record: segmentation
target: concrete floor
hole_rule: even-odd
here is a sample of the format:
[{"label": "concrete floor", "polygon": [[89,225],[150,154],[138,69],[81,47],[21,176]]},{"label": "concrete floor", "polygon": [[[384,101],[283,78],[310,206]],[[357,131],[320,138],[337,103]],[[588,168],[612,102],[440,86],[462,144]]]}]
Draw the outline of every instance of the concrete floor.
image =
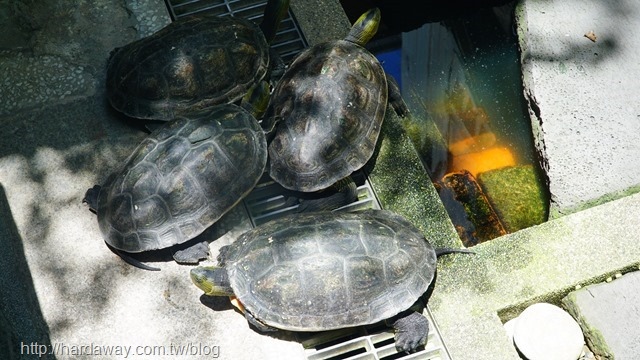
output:
[{"label": "concrete floor", "polygon": [[[130,267],[104,246],[95,218],[81,201],[87,188],[101,182],[146,135],[109,108],[104,96],[104,70],[110,50],[146,35],[168,22],[163,1],[103,0],[89,2],[37,2],[20,0],[8,16],[20,26],[21,41],[0,52],[0,100],[0,226],[0,246],[10,251],[0,252],[0,270],[8,276],[1,277],[0,319],[2,343],[13,344],[15,352],[35,351],[34,345],[54,345],[66,353],[56,358],[78,358],[70,352],[82,345],[130,346],[130,351],[157,351],[148,358],[176,358],[167,354],[180,345],[201,354],[192,358],[210,358],[215,350],[224,359],[304,359],[304,350],[291,334],[267,336],[254,332],[226,300],[214,301],[204,299],[188,278],[188,267],[169,262],[155,263],[163,270],[155,274]],[[544,45],[557,55],[556,42],[588,41],[575,51],[582,55],[554,62],[542,56],[524,56],[525,83],[534,121],[540,123],[539,144],[548,150],[551,185],[574,181],[571,186],[582,192],[588,183],[595,187],[585,196],[555,197],[558,219],[477,246],[475,257],[451,257],[439,263],[437,285],[429,304],[453,359],[519,359],[502,328],[502,322],[516,316],[526,305],[538,301],[557,302],[577,286],[599,282],[614,274],[638,269],[640,252],[634,230],[639,226],[640,195],[628,195],[640,182],[634,167],[637,151],[637,101],[632,101],[634,73],[624,72],[611,80],[611,72],[636,64],[634,31],[610,35],[615,27],[602,25],[603,12],[614,15],[634,30],[640,26],[631,16],[640,6],[630,1],[615,2],[621,7],[594,8],[576,3],[525,1],[519,6],[518,19],[524,54],[539,54]],[[378,154],[366,168],[373,188],[384,207],[408,217],[437,246],[462,247],[415,152],[394,116],[387,116]],[[292,6],[310,42],[323,40],[324,29],[348,29],[348,24],[334,1],[294,1]],[[231,212],[211,234],[212,260],[218,249],[243,231],[242,210]],[[571,112],[562,108],[575,109],[581,136],[556,130],[557,124],[573,124]],[[554,155],[559,139],[566,135],[582,146],[565,146],[561,156]],[[309,20],[321,8],[332,14],[321,28]],[[594,45],[581,36],[590,29],[603,36]],[[595,140],[586,136],[614,135],[615,143]],[[575,83],[566,83],[557,72],[565,68]],[[599,52],[598,61],[580,62],[591,52]],[[554,171],[562,166],[566,169],[580,165],[576,173]],[[614,43],[615,55],[605,56]],[[588,131],[582,129],[591,122],[595,127]]]}]

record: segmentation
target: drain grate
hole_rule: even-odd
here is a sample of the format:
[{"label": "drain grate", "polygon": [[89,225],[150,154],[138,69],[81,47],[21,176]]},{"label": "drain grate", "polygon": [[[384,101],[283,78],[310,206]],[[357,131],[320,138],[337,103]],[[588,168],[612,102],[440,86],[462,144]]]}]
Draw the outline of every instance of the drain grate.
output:
[{"label": "drain grate", "polygon": [[[299,205],[289,205],[287,202],[287,190],[274,181],[265,173],[262,178],[252,192],[243,200],[250,219],[254,227],[287,214],[294,213]],[[362,172],[356,172],[352,176],[357,186],[358,200],[339,209],[341,210],[350,211],[369,209],[379,209],[381,208],[365,176]]]},{"label": "drain grate", "polygon": [[302,335],[298,338],[305,348],[305,352],[308,360],[390,360],[394,359],[409,360],[447,360],[451,359],[443,343],[432,316],[427,308],[423,313],[430,321],[430,331],[425,348],[412,354],[398,353],[395,348],[394,333],[389,328],[380,325],[341,330],[315,335],[308,337]]},{"label": "drain grate", "polygon": [[[266,4],[266,0],[165,0],[170,15],[173,20],[187,16],[199,14],[211,14],[219,16],[233,16],[245,18],[258,23],[261,21]],[[290,9],[288,15],[281,23],[275,39],[272,46],[278,53],[285,63],[289,63],[302,49],[306,48],[308,44],[301,31]]]}]

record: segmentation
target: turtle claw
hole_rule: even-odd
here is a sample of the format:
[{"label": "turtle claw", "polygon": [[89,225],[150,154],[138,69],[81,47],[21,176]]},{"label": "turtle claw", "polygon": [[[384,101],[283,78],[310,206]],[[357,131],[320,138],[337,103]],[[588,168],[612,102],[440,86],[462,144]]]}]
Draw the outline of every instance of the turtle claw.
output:
[{"label": "turtle claw", "polygon": [[180,264],[197,264],[201,260],[208,258],[209,254],[209,249],[208,242],[203,241],[186,248],[175,251],[172,256],[175,261]]},{"label": "turtle claw", "polygon": [[386,74],[387,83],[388,89],[388,101],[391,106],[395,110],[396,114],[402,118],[404,118],[410,115],[409,109],[402,97],[401,91],[399,86],[397,82],[394,77],[387,73]]},{"label": "turtle claw", "polygon": [[397,351],[400,352],[413,353],[421,346],[425,345],[426,343],[429,327],[428,320],[421,314],[416,312],[412,312],[407,315],[396,320],[393,324],[395,331],[395,346]]}]

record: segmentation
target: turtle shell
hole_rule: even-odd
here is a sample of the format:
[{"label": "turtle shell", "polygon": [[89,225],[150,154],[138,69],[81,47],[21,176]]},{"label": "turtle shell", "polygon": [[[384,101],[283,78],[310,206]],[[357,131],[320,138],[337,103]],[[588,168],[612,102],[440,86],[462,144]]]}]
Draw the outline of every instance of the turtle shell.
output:
[{"label": "turtle shell", "polygon": [[138,252],[163,248],[184,242],[198,235],[217,220],[243,198],[255,185],[266,167],[267,151],[265,136],[256,120],[245,110],[235,105],[228,104],[219,106],[168,122],[155,131],[138,146],[120,171],[111,177],[101,189],[98,200],[97,213],[100,228],[107,243],[117,249],[129,252]]},{"label": "turtle shell", "polygon": [[265,77],[269,64],[269,47],[260,28],[252,22],[240,18],[205,15],[180,19],[170,24],[156,33],[115,50],[110,57],[107,70],[107,95],[112,106],[117,110],[135,118],[169,120],[186,111],[239,100],[251,87]]},{"label": "turtle shell", "polygon": [[276,87],[272,99],[274,118],[279,120],[274,137],[269,146],[270,176],[287,189],[309,192],[325,189],[363,166],[373,154],[387,106],[388,92],[385,73],[377,59],[363,47],[348,41],[340,40],[316,45],[302,52],[292,64]]},{"label": "turtle shell", "polygon": [[300,213],[264,224],[246,233],[222,251],[218,261],[226,268],[235,296],[255,318],[272,327],[295,331],[320,331],[374,323],[387,319],[412,306],[427,289],[433,278],[436,266],[436,252],[419,230],[399,215],[384,210],[370,210],[359,213]]}]

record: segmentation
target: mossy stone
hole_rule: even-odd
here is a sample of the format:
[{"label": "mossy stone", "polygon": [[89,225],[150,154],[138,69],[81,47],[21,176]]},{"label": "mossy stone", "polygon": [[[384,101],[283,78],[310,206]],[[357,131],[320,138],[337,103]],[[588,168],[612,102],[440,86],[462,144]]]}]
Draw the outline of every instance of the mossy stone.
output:
[{"label": "mossy stone", "polygon": [[478,175],[478,181],[508,232],[512,232],[545,222],[548,215],[548,203],[542,182],[532,165],[523,165],[498,169],[485,172]]}]

